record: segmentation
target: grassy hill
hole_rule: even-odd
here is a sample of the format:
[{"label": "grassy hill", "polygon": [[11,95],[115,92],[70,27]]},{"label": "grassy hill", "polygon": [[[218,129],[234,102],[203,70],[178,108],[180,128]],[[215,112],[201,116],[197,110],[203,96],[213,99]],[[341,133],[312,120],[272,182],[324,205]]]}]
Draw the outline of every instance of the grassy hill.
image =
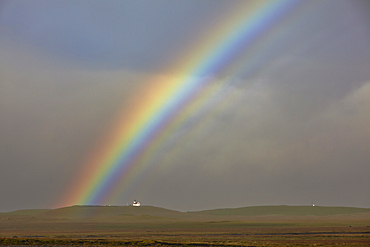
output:
[{"label": "grassy hill", "polygon": [[132,206],[74,206],[68,207],[60,208],[44,212],[37,215],[38,217],[49,218],[49,217],[56,218],[69,218],[102,217],[127,216],[134,216],[147,215],[159,217],[170,217],[181,216],[183,213],[176,211],[157,207],[149,206],[134,207]]},{"label": "grassy hill", "polygon": [[251,216],[274,215],[299,216],[312,216],[310,215],[318,216],[322,216],[343,215],[365,213],[370,213],[370,209],[363,208],[345,207],[339,207],[303,206],[255,206],[253,207],[232,208],[226,209],[217,209],[213,210],[201,211],[202,212],[211,215],[222,215],[245,216]]},{"label": "grassy hill", "polygon": [[19,216],[30,216],[35,215],[49,211],[51,211],[51,209],[29,209],[27,210],[19,210],[11,212],[5,213],[0,213],[0,217],[2,215],[12,216],[10,215]]},{"label": "grassy hill", "polygon": [[370,215],[370,209],[362,208],[347,207],[293,206],[259,206],[236,208],[219,209],[191,212],[186,213],[152,206],[143,206],[139,207],[127,206],[73,206],[55,209],[46,209],[22,210],[6,213],[0,213],[0,219],[6,217],[28,217],[44,219],[68,219],[95,218],[120,219],[124,220],[127,219],[162,219],[166,218],[181,219],[205,219],[233,217],[234,220],[237,217],[262,216],[325,216],[348,215],[354,215],[363,214]]},{"label": "grassy hill", "polygon": [[188,239],[189,234],[197,237],[198,233],[205,234],[211,239],[227,232],[237,235],[230,235],[232,239],[245,237],[246,232],[262,234],[274,232],[289,231],[295,227],[299,232],[303,230],[309,232],[315,227],[316,231],[343,231],[344,228],[353,231],[357,231],[361,228],[363,232],[369,232],[370,209],[345,207],[321,207],[299,206],[265,206],[219,209],[191,212],[182,212],[151,206],[134,207],[130,206],[73,206],[55,209],[22,210],[6,213],[0,213],[0,238],[17,236],[35,238],[47,237],[56,238],[99,238],[103,239],[108,237],[117,238],[125,238],[129,236],[133,238],[142,238],[143,235],[152,238],[154,232],[156,237],[169,239],[178,238]]}]

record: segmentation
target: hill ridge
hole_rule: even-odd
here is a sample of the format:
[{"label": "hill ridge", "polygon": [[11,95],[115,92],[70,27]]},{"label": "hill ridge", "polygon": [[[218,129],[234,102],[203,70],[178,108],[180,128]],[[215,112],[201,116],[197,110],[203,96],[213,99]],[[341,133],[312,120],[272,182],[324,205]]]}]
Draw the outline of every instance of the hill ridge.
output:
[{"label": "hill ridge", "polygon": [[28,216],[44,218],[74,218],[109,217],[138,216],[145,215],[159,217],[172,217],[179,218],[199,216],[252,216],[276,215],[287,216],[323,216],[342,215],[366,213],[370,213],[370,208],[346,207],[316,206],[299,206],[277,205],[270,206],[266,205],[262,206],[250,206],[234,208],[224,208],[196,211],[184,212],[153,206],[142,206],[138,207],[128,206],[115,206],[93,205],[74,205],[71,206],[53,209],[39,209],[21,210],[5,213],[0,213],[0,216]]},{"label": "hill ridge", "polygon": [[233,208],[216,209],[210,210],[204,210],[200,212],[216,215],[242,215],[246,216],[267,215],[295,215],[299,216],[312,215],[321,216],[330,215],[349,214],[366,213],[370,213],[370,209],[365,208],[349,207],[343,207],[321,206],[299,206],[277,205],[271,206],[253,206]]}]

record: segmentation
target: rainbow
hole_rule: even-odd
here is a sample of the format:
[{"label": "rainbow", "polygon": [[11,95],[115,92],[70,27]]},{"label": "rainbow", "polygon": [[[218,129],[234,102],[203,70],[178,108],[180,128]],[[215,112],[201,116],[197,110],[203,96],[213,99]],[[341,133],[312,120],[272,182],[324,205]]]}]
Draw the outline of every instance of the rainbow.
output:
[{"label": "rainbow", "polygon": [[166,67],[164,71],[171,71],[174,76],[156,75],[149,79],[151,86],[141,93],[137,98],[133,99],[129,109],[125,108],[118,116],[116,123],[105,139],[95,151],[88,156],[78,178],[71,185],[62,201],[58,202],[58,206],[94,204],[114,204],[123,192],[129,188],[131,183],[149,166],[151,158],[176,130],[186,123],[189,116],[202,110],[213,101],[221,99],[225,89],[214,85],[214,81],[222,82],[222,78],[252,69],[251,61],[245,61],[246,53],[262,49],[268,45],[268,40],[274,27],[299,5],[299,0],[280,0],[272,1],[258,0],[256,1],[243,1],[235,3],[235,7],[208,33],[199,39],[198,45],[185,51],[176,62]]}]

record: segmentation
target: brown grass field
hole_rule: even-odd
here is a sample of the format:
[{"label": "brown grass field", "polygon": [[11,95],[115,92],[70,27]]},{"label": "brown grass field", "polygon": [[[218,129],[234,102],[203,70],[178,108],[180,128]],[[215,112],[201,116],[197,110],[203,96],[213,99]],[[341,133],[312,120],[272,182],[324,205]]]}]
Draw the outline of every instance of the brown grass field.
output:
[{"label": "brown grass field", "polygon": [[126,206],[122,207],[96,206],[75,206],[51,210],[23,210],[7,213],[0,213],[0,245],[9,246],[117,246],[125,245],[130,246],[288,246],[370,246],[370,209],[334,207],[282,206],[249,207],[233,209],[221,209],[186,213],[149,206],[135,207]]}]

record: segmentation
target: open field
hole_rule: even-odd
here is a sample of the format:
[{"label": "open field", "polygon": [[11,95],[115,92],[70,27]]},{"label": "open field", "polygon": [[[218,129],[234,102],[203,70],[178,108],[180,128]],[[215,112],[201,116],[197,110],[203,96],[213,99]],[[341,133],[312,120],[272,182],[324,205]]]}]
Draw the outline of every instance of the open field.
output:
[{"label": "open field", "polygon": [[136,207],[75,206],[51,210],[23,210],[7,213],[0,213],[0,245],[33,245],[62,246],[99,245],[109,246],[124,245],[194,245],[205,246],[209,245],[220,246],[228,245],[233,246],[268,246],[301,245],[311,246],[315,244],[323,246],[359,246],[370,245],[370,209],[338,207],[305,207],[281,206],[249,207],[233,209],[222,209],[194,212],[181,212],[148,206]]}]

